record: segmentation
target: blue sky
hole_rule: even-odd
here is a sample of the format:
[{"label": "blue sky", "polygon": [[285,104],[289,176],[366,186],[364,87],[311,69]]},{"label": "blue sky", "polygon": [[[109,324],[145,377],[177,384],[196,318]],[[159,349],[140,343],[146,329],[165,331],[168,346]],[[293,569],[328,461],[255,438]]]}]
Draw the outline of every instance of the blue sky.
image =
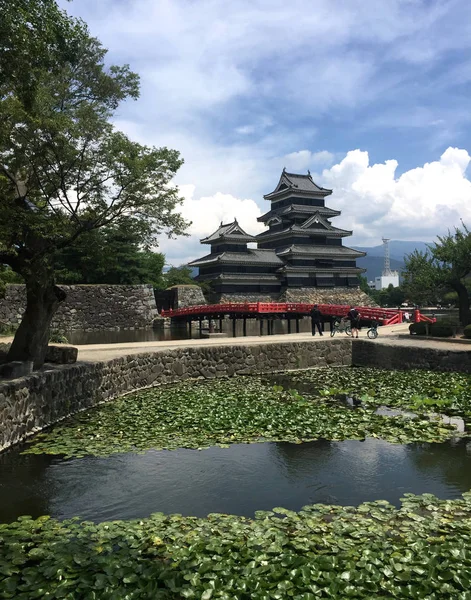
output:
[{"label": "blue sky", "polygon": [[333,224],[355,231],[345,244],[376,245],[381,238],[429,240],[460,224],[460,218],[471,224],[471,184],[467,177],[471,146],[471,2],[467,0],[259,0],[229,2],[210,0],[76,0],[62,3],[69,13],[82,17],[109,51],[109,62],[128,63],[141,77],[141,98],[120,107],[114,123],[132,138],[151,145],[175,147],[186,160],[176,180],[185,199],[181,211],[193,221],[190,238],[171,241],[163,239],[160,246],[170,264],[181,264],[206,252],[197,240],[235,216],[250,233],[262,231],[255,218],[270,208],[262,196],[275,188],[281,169],[313,173],[317,182],[334,190],[327,204],[343,211]]}]

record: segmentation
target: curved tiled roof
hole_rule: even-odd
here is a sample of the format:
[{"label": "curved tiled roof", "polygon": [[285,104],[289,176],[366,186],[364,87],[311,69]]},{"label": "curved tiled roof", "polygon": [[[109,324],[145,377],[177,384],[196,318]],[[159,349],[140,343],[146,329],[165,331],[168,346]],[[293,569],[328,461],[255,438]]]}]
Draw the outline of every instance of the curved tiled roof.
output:
[{"label": "curved tiled roof", "polygon": [[248,234],[241,228],[236,219],[232,223],[224,224],[221,221],[220,227],[212,234],[200,240],[200,243],[205,243],[210,244],[219,241],[228,240],[242,242],[255,242],[255,237]]},{"label": "curved tiled roof", "polygon": [[311,245],[292,245],[277,252],[277,256],[285,256],[290,254],[295,255],[327,256],[332,257],[337,256],[343,258],[351,257],[354,258],[365,256],[366,253],[345,246]]},{"label": "curved tiled roof", "polygon": [[265,241],[294,234],[302,234],[306,235],[319,233],[328,237],[344,237],[352,235],[352,231],[336,228],[332,226],[325,228],[304,228],[301,226],[294,225],[284,230],[274,232],[266,231],[256,236],[257,241]]},{"label": "curved tiled roof", "polygon": [[278,266],[283,264],[283,262],[276,254],[274,250],[253,249],[249,249],[245,252],[234,252],[226,251],[216,255],[211,254],[196,260],[189,263],[190,266],[195,267],[203,266],[213,264],[237,264],[270,265]]},{"label": "curved tiled roof", "polygon": [[278,209],[273,209],[256,219],[260,222],[265,222],[271,217],[286,215],[290,213],[309,214],[313,214],[317,212],[322,215],[329,218],[330,217],[339,216],[342,212],[327,207],[315,206],[308,206],[296,204],[289,204],[291,205]]},{"label": "curved tiled roof", "polygon": [[304,194],[308,194],[311,193],[318,196],[325,196],[331,194],[332,190],[318,186],[313,180],[309,171],[306,175],[293,173],[289,173],[283,170],[279,181],[274,191],[264,196],[265,199],[271,199],[273,196],[284,193],[287,191],[294,192],[300,192]]}]

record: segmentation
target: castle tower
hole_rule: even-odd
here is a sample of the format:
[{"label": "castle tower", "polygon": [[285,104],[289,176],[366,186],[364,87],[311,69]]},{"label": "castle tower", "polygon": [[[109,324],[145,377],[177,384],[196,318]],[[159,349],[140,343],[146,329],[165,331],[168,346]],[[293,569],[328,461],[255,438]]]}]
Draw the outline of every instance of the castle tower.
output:
[{"label": "castle tower", "polygon": [[342,239],[351,236],[353,232],[335,227],[331,224],[331,219],[342,213],[325,206],[325,198],[332,194],[332,190],[320,187],[313,180],[309,171],[307,175],[288,173],[284,169],[275,190],[263,197],[271,202],[271,210],[257,219],[267,225],[269,229],[257,236],[258,247],[264,249],[272,249],[285,264],[279,271],[281,288],[310,288],[359,287],[358,275],[365,270],[356,266],[356,258],[364,256],[365,253],[343,246]]},{"label": "castle tower", "polygon": [[[340,215],[340,211],[325,206],[325,199],[333,191],[316,185],[309,172],[305,175],[289,173],[283,170],[276,188],[263,197],[271,202],[271,210],[257,219],[269,228],[255,237],[245,233],[236,220],[227,224],[222,223],[214,233],[200,241],[211,246],[211,253],[192,262],[190,266],[199,268],[198,281],[211,282],[213,302],[239,301],[311,301],[358,304],[359,282],[358,275],[366,270],[356,266],[356,259],[366,254],[343,245],[341,240],[352,235],[352,231],[341,229],[332,225],[331,219]],[[246,244],[257,241],[257,249],[248,248]]]}]

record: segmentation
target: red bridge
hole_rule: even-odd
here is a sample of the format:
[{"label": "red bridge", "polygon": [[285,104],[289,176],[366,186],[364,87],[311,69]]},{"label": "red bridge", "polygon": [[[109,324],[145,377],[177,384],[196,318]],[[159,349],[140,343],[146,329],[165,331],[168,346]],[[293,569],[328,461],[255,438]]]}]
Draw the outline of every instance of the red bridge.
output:
[{"label": "red bridge", "polygon": [[[247,318],[272,319],[283,318],[288,320],[288,329],[291,319],[296,319],[298,331],[298,319],[309,314],[314,304],[302,303],[276,303],[249,302],[245,303],[233,303],[193,306],[172,310],[161,310],[162,316],[174,319],[190,321],[208,318],[221,320],[226,314],[235,321],[238,317],[244,319],[244,323]],[[391,325],[403,322],[404,311],[396,309],[357,306],[362,321],[370,321],[375,320],[381,325]],[[318,304],[319,311],[326,317],[345,317],[349,311],[350,305]],[[437,319],[423,316],[418,309],[413,309],[412,314],[412,321],[416,322],[423,321],[433,322]]]}]

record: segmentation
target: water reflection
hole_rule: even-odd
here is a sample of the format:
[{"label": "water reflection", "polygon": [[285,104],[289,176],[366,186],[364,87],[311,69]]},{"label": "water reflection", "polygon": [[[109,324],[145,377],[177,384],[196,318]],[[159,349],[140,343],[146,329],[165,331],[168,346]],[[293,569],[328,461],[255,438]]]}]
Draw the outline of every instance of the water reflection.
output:
[{"label": "water reflection", "polygon": [[[107,344],[137,342],[160,341],[188,339],[200,339],[199,325],[195,322],[190,333],[186,324],[174,325],[169,328],[136,330],[100,331],[90,331],[76,330],[64,333],[71,344],[83,345],[90,344]],[[246,325],[248,336],[260,336],[259,320],[254,319],[248,319]],[[287,334],[287,324],[285,320],[275,320],[273,334]],[[233,336],[232,321],[225,319],[223,323],[222,331],[229,337]],[[306,317],[300,320],[300,332],[310,332],[310,319]],[[240,318],[236,323],[236,337],[243,337],[243,323]],[[267,326],[265,322],[263,331],[263,335],[267,335]],[[291,331],[295,333],[295,327],[293,323]]]},{"label": "water reflection", "polygon": [[55,495],[57,489],[48,487],[56,484],[47,481],[47,471],[53,461],[58,459],[44,455],[34,457],[34,460],[28,460],[24,457],[19,455],[18,450],[14,449],[0,454],[0,520],[4,522],[12,521],[20,515],[33,515],[38,516],[50,513],[50,498]]},{"label": "water reflection", "polygon": [[97,521],[146,517],[156,511],[204,516],[213,511],[252,516],[256,510],[268,510],[279,505],[296,510],[309,503],[333,503],[343,505],[355,505],[364,501],[384,499],[398,505],[400,497],[406,492],[420,493],[429,492],[443,498],[455,498],[471,488],[471,443],[463,438],[442,444],[420,444],[398,445],[375,439],[334,442],[321,440],[304,444],[266,443],[203,450],[150,451],[143,455],[131,454],[114,455],[108,458],[91,457],[66,461],[45,456],[21,456],[17,450],[2,455],[0,461],[0,520],[7,523],[23,513],[37,517],[46,513],[58,518],[77,516]]}]

